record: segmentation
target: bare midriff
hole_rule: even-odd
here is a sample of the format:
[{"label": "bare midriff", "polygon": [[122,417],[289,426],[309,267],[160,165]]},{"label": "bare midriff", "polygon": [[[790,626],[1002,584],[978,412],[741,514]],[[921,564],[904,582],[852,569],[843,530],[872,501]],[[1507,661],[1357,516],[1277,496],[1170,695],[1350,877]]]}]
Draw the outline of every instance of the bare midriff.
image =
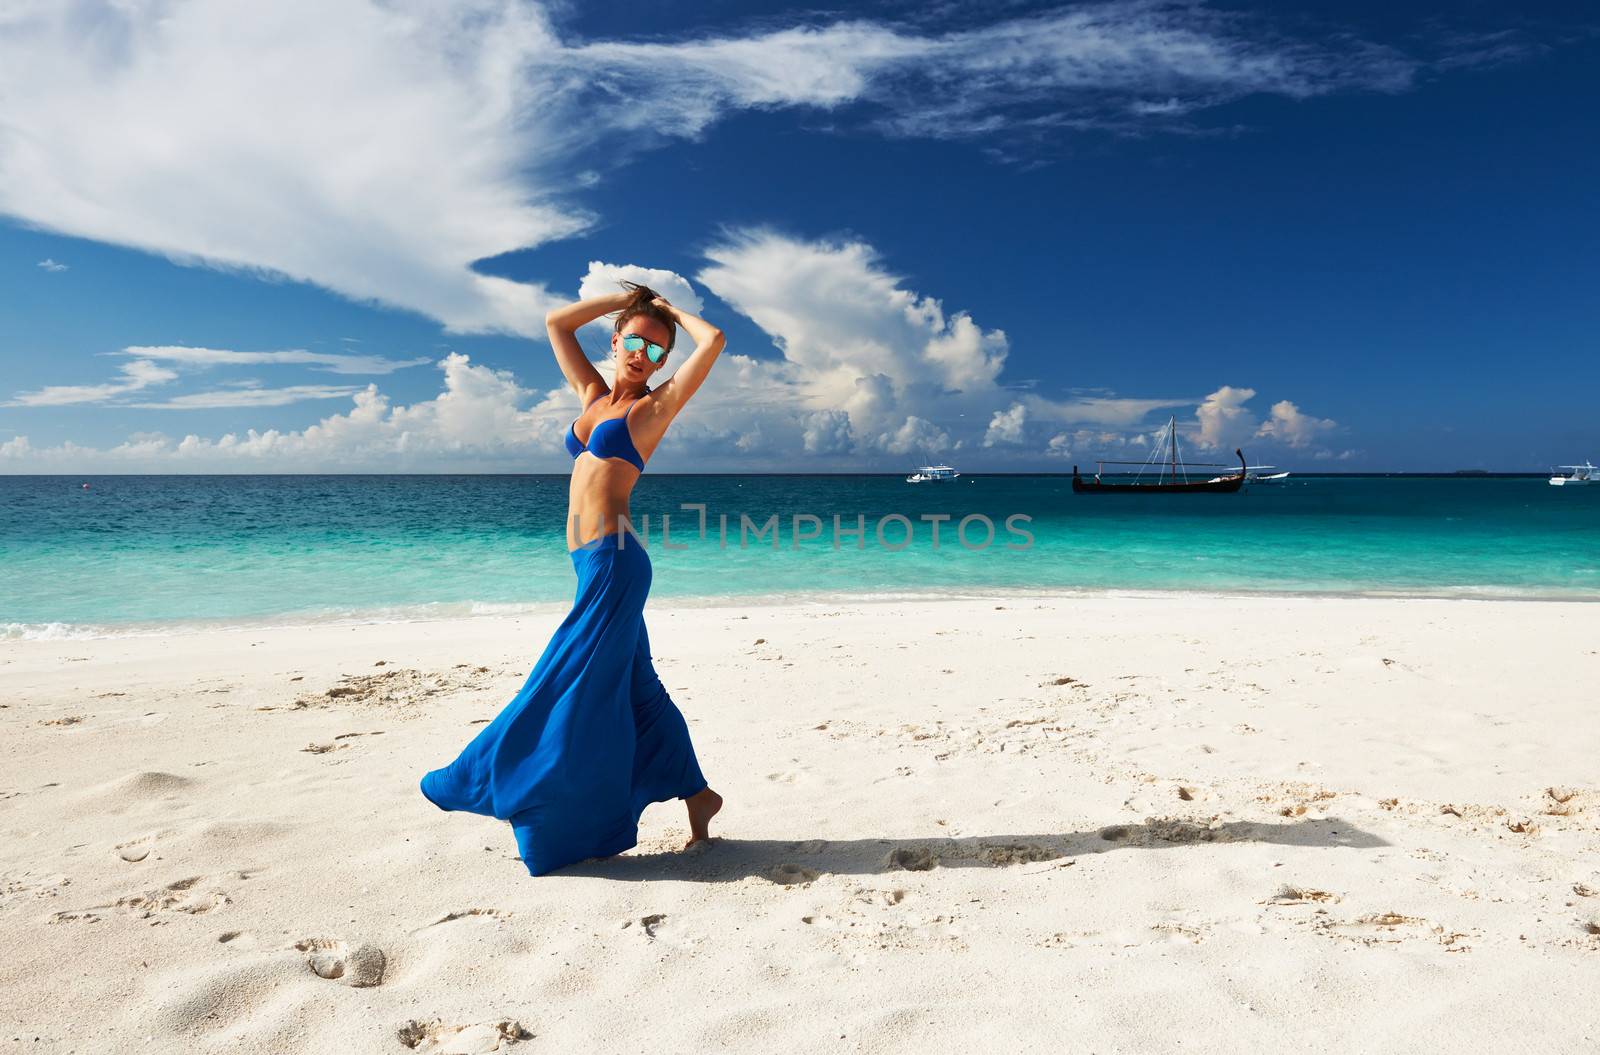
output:
[{"label": "bare midriff", "polygon": [[617,532],[623,520],[628,517],[631,492],[641,474],[631,463],[617,458],[602,459],[591,453],[583,452],[574,460],[569,491],[569,510],[567,520],[567,539],[569,551],[603,536]]}]

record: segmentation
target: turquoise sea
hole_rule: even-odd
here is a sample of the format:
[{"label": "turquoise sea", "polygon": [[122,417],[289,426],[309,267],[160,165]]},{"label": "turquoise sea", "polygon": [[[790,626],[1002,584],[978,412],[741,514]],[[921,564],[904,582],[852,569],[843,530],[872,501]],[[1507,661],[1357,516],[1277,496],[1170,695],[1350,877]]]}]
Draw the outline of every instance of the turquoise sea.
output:
[{"label": "turquoise sea", "polygon": [[[1600,600],[1600,488],[1553,488],[1542,477],[1300,476],[1231,496],[1074,496],[1066,476],[966,476],[950,483],[907,485],[901,476],[646,476],[634,494],[634,518],[650,539],[655,598],[797,597],[829,594],[892,595],[1008,590],[1190,591]],[[239,625],[503,612],[525,605],[569,601],[574,581],[563,532],[567,476],[210,476],[0,477],[0,637],[65,636],[186,624]],[[740,543],[740,514],[758,529],[777,516],[777,531]],[[834,536],[834,516],[846,532],[863,522],[866,537]],[[671,515],[670,548],[660,537],[661,515]]]}]

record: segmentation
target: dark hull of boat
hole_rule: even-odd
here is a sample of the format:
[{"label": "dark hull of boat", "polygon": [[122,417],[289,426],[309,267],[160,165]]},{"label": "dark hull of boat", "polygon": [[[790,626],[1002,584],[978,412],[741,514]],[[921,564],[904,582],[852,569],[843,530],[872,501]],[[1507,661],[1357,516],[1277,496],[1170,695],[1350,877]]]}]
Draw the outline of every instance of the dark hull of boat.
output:
[{"label": "dark hull of boat", "polygon": [[1074,466],[1072,486],[1073,493],[1102,494],[1130,494],[1201,493],[1222,494],[1238,492],[1244,485],[1247,474],[1247,464],[1242,451],[1236,449],[1235,455],[1240,459],[1241,468],[1238,475],[1191,482],[1119,483],[1104,483],[1097,480],[1085,480],[1079,475],[1078,468]]},{"label": "dark hull of boat", "polygon": [[1073,493],[1112,494],[1186,493],[1206,493],[1221,494],[1238,492],[1244,483],[1243,478],[1237,477],[1214,482],[1204,481],[1174,483],[1122,484],[1102,483],[1073,476],[1072,485]]}]

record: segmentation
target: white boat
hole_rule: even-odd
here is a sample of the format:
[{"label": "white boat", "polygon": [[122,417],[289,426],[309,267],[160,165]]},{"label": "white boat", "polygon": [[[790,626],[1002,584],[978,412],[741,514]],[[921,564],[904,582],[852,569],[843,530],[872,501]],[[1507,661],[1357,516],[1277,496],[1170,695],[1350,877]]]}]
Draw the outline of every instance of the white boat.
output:
[{"label": "white boat", "polygon": [[1581,465],[1571,465],[1555,466],[1557,470],[1571,470],[1570,475],[1563,476],[1557,471],[1548,481],[1550,485],[1557,486],[1579,485],[1595,483],[1600,485],[1600,469],[1591,463],[1587,462]]},{"label": "white boat", "polygon": [[[1253,484],[1274,483],[1283,481],[1292,474],[1288,471],[1270,472],[1277,467],[1270,465],[1252,465],[1245,467],[1246,483]],[[1239,474],[1237,472],[1213,478],[1210,482],[1218,482],[1231,477],[1235,477]]]},{"label": "white boat", "polygon": [[906,483],[916,483],[952,480],[960,476],[959,472],[947,465],[924,465],[919,468],[917,472],[906,477]]}]

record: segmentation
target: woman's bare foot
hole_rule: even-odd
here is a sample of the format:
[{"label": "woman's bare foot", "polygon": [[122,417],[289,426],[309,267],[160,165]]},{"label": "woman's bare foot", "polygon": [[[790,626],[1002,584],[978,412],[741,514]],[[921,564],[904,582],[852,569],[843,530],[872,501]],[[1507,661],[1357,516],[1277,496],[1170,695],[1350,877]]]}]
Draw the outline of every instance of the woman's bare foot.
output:
[{"label": "woman's bare foot", "polygon": [[708,828],[710,820],[718,813],[724,803],[722,797],[708,787],[685,800],[688,812],[691,833],[691,837],[685,845],[685,850],[696,843],[711,839]]}]

